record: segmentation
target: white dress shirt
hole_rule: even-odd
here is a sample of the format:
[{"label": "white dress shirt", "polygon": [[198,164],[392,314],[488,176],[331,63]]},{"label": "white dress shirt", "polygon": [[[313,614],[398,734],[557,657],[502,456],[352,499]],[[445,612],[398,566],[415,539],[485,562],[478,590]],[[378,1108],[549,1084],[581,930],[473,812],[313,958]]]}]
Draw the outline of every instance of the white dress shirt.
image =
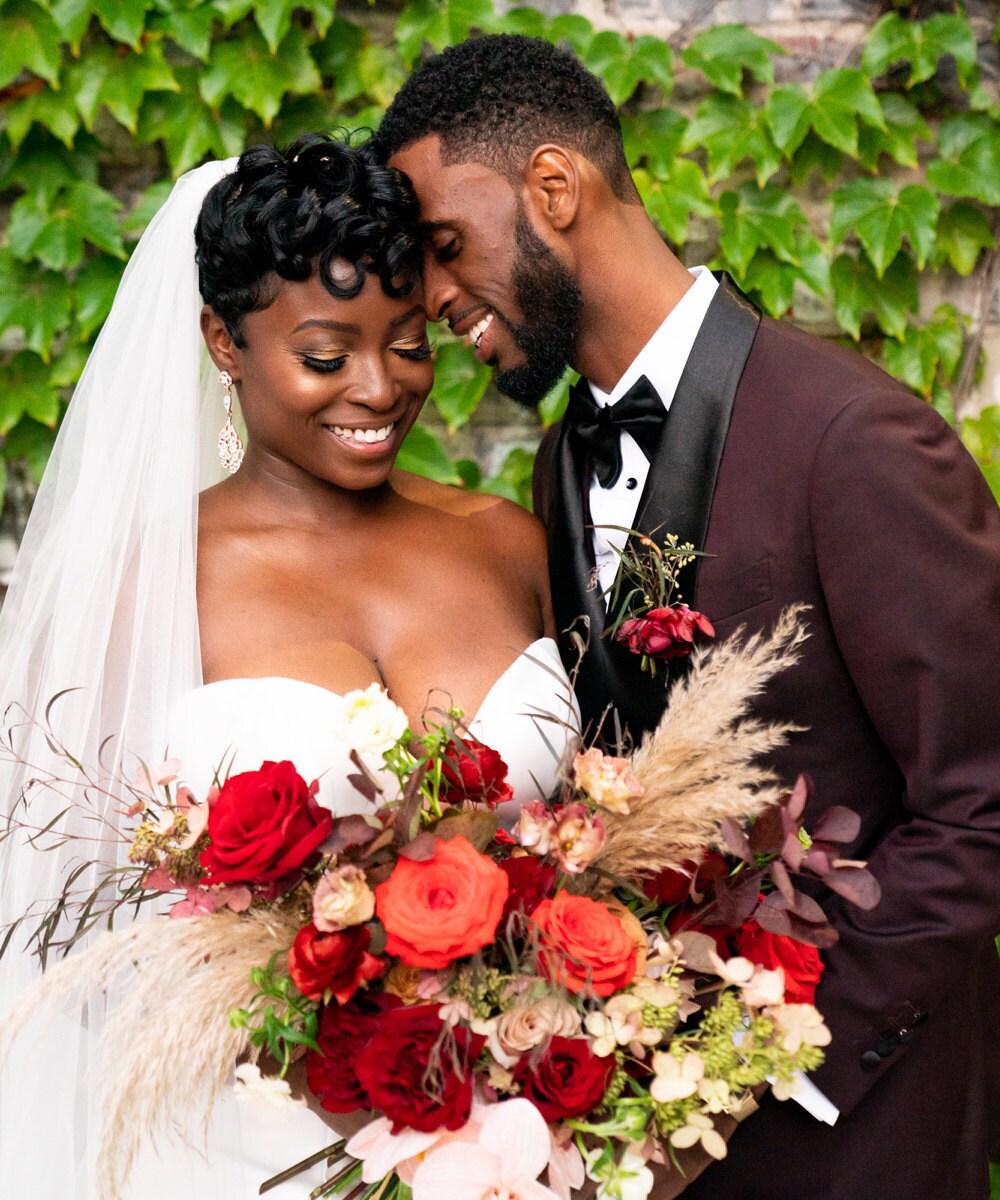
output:
[{"label": "white dress shirt", "polygon": [[[643,374],[656,390],[665,408],[669,410],[694,343],[719,283],[705,266],[691,268],[694,282],[628,367],[609,394],[587,381],[598,407],[616,403]],[[595,475],[591,480],[589,492],[593,544],[600,588],[606,594],[613,584],[619,568],[619,553],[627,539],[627,533],[601,526],[619,526],[626,530],[633,528],[650,465],[639,445],[628,432],[620,434],[623,468],[616,483],[608,488],[601,487]],[[807,1077],[799,1074],[798,1088],[793,1098],[815,1118],[832,1126],[840,1112]]]}]

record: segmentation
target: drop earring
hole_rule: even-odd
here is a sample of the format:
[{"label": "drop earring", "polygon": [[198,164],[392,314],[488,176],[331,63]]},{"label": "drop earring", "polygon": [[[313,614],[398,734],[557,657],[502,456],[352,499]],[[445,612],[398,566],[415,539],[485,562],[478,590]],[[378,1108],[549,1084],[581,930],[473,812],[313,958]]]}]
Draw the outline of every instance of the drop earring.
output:
[{"label": "drop earring", "polygon": [[244,447],[232,421],[232,410],[233,402],[232,389],[233,381],[231,375],[223,369],[219,374],[219,379],[225,390],[223,399],[226,415],[226,421],[219,435],[217,443],[221,464],[231,475],[240,469],[244,455]]}]

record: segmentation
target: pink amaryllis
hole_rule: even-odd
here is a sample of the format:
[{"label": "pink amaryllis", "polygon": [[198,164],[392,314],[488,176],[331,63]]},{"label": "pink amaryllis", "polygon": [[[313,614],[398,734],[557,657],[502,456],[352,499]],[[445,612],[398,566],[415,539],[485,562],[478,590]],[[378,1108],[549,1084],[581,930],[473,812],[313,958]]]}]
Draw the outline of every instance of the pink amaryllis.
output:
[{"label": "pink amaryllis", "polygon": [[664,661],[689,655],[698,632],[710,637],[715,635],[714,627],[705,615],[682,605],[652,609],[643,617],[626,619],[615,634],[615,640],[625,644],[631,652],[647,658]]}]

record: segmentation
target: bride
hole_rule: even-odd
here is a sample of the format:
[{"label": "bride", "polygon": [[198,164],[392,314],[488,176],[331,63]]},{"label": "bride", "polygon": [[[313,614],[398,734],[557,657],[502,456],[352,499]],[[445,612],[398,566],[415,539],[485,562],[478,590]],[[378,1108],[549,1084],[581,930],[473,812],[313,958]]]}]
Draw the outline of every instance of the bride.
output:
[{"label": "bride", "polygon": [[[84,896],[125,857],[114,779],[171,754],[181,759],[180,777],[202,796],[221,762],[233,771],[257,767],[263,758],[290,758],[337,812],[360,802],[346,782],[348,762],[332,731],[339,697],[356,689],[384,688],[419,729],[428,707],[462,709],[473,734],[502,753],[519,803],[551,792],[578,717],[553,640],[543,536],[533,517],[506,501],[450,489],[394,469],[394,460],[432,385],[432,366],[420,296],[414,203],[402,175],[374,163],[365,150],[312,134],[284,152],[256,146],[236,161],[208,164],[183,177],[139,244],[66,417],[29,524],[0,623],[0,684],[12,752],[0,765],[0,794],[13,821],[0,848],[0,927],[58,896],[66,871],[81,869],[75,890]],[[39,1200],[89,1199],[100,1113],[95,1098],[101,1067],[96,1041],[111,995],[64,1014],[38,1038],[23,1037],[0,1085],[0,1192]],[[332,1140],[320,1120],[303,1108],[285,1125],[270,1123],[227,1096],[216,1108],[201,1154],[168,1142],[149,1146],[128,1193],[144,1200],[183,1194],[195,1200],[246,1200],[266,1178]],[[64,836],[45,854],[26,843],[81,791],[71,769],[55,757],[53,737],[81,763],[101,770],[100,843],[78,805],[63,820]],[[23,925],[16,930],[0,967],[0,1014],[38,971]],[[320,1168],[270,1194],[303,1197],[323,1176]],[[176,1126],[198,1145],[201,1134],[178,1112]],[[245,427],[245,448],[231,415],[238,408]]]}]

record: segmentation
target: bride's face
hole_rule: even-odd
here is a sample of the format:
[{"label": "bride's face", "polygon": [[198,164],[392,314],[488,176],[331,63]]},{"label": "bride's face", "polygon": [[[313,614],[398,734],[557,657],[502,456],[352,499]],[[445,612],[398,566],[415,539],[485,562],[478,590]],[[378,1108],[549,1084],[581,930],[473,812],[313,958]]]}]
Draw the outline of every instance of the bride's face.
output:
[{"label": "bride's face", "polygon": [[232,347],[233,367],[228,368],[236,384],[248,434],[247,468],[254,469],[254,463],[286,464],[341,487],[355,491],[376,487],[387,479],[403,439],[416,419],[432,385],[433,373],[420,294],[394,299],[384,293],[377,277],[369,275],[359,295],[349,300],[332,297],[315,274],[303,282],[282,281],[277,297],[266,309],[247,314],[244,320],[244,347]]}]

